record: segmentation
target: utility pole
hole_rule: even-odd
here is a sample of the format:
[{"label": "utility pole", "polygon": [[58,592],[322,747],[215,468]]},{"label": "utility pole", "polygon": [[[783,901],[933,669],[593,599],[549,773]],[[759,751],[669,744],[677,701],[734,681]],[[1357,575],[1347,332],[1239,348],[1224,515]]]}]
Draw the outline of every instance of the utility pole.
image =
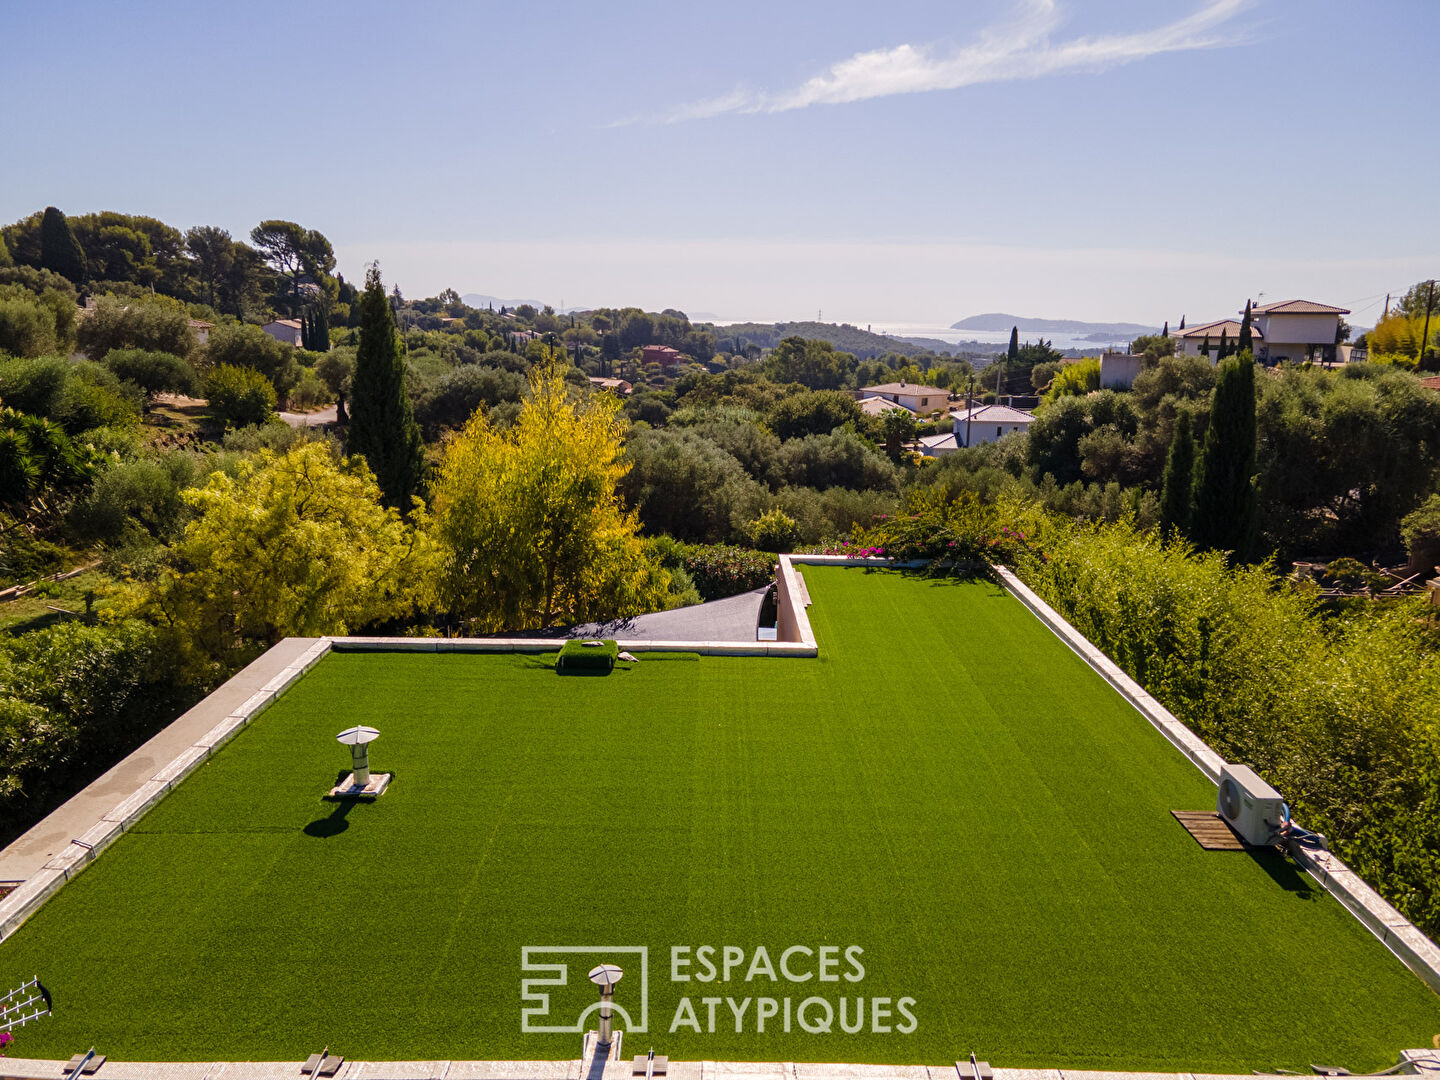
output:
[{"label": "utility pole", "polygon": [[970,444],[971,432],[971,414],[973,410],[973,392],[975,381],[973,372],[969,377],[967,385],[967,398],[965,446],[968,448]]},{"label": "utility pole", "polygon": [[1423,367],[1427,346],[1431,311],[1434,299],[1435,280],[1431,279],[1428,283],[1425,319],[1420,346],[1419,361],[1419,366]]}]

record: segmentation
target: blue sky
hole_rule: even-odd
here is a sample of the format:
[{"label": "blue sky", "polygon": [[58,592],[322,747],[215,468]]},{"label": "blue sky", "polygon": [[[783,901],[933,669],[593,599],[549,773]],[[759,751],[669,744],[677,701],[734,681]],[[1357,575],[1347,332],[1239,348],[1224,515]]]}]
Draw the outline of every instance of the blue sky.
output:
[{"label": "blue sky", "polygon": [[410,296],[454,289],[593,305],[631,303],[763,320],[804,317],[940,325],[983,311],[1141,322],[1222,316],[1251,296],[1305,296],[1356,307],[1356,323],[1373,322],[1375,297],[1440,272],[1440,220],[1433,199],[1440,156],[1434,90],[1440,6],[1428,0],[1180,0],[750,3],[83,4],[0,0],[0,217],[8,221],[52,203],[72,213],[103,209],[150,213],[177,225],[220,224],[240,236],[262,217],[287,217],[326,232],[351,278],[372,258]]}]

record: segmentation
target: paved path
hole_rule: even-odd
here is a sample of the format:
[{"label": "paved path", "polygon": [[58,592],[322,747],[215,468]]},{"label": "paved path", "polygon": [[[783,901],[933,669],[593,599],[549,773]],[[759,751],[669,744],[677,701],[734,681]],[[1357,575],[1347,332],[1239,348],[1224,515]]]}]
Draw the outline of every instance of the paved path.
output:
[{"label": "paved path", "polygon": [[314,412],[306,413],[298,413],[282,411],[277,414],[282,419],[293,427],[316,427],[329,425],[337,422],[337,406],[331,405]]},{"label": "paved path", "polygon": [[309,648],[317,638],[291,638],[271,649],[215,691],[6,847],[0,853],[0,881],[23,881],[42,868],[75,837],[82,836],[123,800],[203,736]]},{"label": "paved path", "polygon": [[701,604],[601,623],[584,624],[561,632],[566,637],[584,636],[675,641],[719,641],[750,642],[756,640],[759,616],[768,585],[738,595]]}]

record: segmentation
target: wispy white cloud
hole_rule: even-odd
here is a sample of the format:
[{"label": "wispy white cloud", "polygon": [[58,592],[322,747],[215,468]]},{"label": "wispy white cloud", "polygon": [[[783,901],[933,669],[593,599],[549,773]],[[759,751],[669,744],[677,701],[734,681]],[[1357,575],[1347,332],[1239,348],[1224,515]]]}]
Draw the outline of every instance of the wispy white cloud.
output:
[{"label": "wispy white cloud", "polygon": [[1082,37],[1056,42],[1050,39],[1063,20],[1056,0],[1023,0],[1010,20],[984,29],[971,44],[949,52],[930,45],[907,44],[859,53],[837,62],[793,89],[778,91],[736,90],[726,95],[684,105],[652,118],[650,122],[675,123],[732,114],[778,113],[819,105],[842,104],[895,95],[950,90],[987,83],[1037,78],[1067,72],[1097,72],[1164,53],[1237,45],[1249,40],[1249,30],[1232,24],[1235,17],[1256,0],[1211,0],[1190,15],[1156,28],[1130,33]]}]

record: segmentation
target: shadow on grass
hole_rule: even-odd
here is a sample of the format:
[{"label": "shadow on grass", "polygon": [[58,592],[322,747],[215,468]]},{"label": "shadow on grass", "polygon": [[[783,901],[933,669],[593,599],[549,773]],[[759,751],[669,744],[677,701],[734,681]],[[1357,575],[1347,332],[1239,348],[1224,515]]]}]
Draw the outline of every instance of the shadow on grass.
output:
[{"label": "shadow on grass", "polygon": [[1249,852],[1255,860],[1275,882],[1288,892],[1294,893],[1298,899],[1311,899],[1317,895],[1312,880],[1289,859],[1278,851],[1267,850]]},{"label": "shadow on grass", "polygon": [[[358,805],[369,805],[377,800],[374,796],[347,797],[325,795],[321,802],[330,804],[333,808],[327,817],[316,819],[302,828],[304,834],[313,838],[324,839],[336,836],[348,829],[350,824],[348,816]],[[342,770],[337,773],[332,787],[337,786],[350,774],[350,770]],[[392,784],[395,778],[392,770]]]},{"label": "shadow on grass", "polygon": [[302,831],[308,836],[320,839],[327,839],[338,835],[349,828],[348,815],[360,800],[354,799],[335,800],[332,811],[327,817],[315,820],[305,826]]}]

